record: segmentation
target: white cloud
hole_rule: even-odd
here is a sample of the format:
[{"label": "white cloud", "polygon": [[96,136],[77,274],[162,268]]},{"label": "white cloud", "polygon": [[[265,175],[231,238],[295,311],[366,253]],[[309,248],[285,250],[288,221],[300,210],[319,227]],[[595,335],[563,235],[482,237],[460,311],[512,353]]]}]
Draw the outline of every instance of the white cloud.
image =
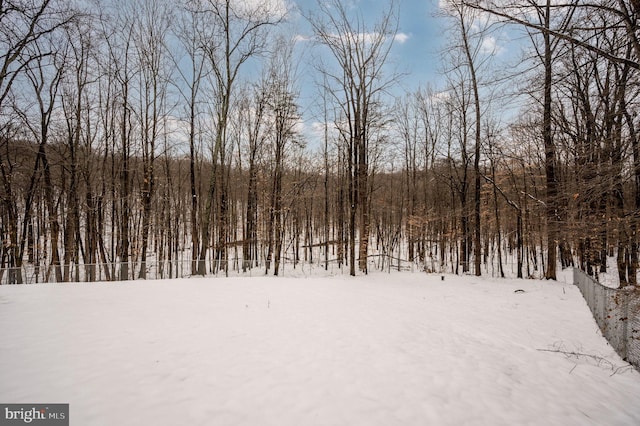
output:
[{"label": "white cloud", "polygon": [[[329,34],[328,37],[332,39],[339,40],[350,41],[348,43],[369,45],[373,43],[385,42],[391,39],[389,37],[378,32],[364,32],[358,33]],[[403,33],[398,33],[393,37],[393,41],[403,45],[410,37],[410,35]]]},{"label": "white cloud", "polygon": [[452,4],[450,0],[439,0],[438,3],[438,8],[441,10],[446,11],[450,11],[452,8]]},{"label": "white cloud", "polygon": [[278,19],[284,19],[288,14],[292,7],[287,0],[242,0],[235,2],[234,7],[237,12],[242,15],[251,16],[262,15],[263,18]]},{"label": "white cloud", "polygon": [[315,121],[311,123],[311,130],[314,134],[322,136],[326,125],[324,122],[319,121]]},{"label": "white cloud", "polygon": [[451,98],[451,94],[450,92],[445,90],[446,91],[442,91],[434,92],[430,97],[431,100],[434,104],[446,102]]},{"label": "white cloud", "polygon": [[499,19],[495,14],[474,9],[468,6],[464,6],[457,0],[439,0],[438,4],[439,10],[443,12],[450,17],[458,19],[459,11],[463,10],[464,18],[467,24],[471,23],[471,28],[477,32],[480,28],[485,28],[499,21]]},{"label": "white cloud", "polygon": [[304,135],[306,134],[306,130],[307,128],[305,123],[301,117],[297,119],[297,120],[293,127],[294,132],[300,135]]},{"label": "white cloud", "polygon": [[480,53],[487,55],[496,56],[500,55],[505,51],[504,47],[500,45],[495,37],[491,35],[483,37],[480,48]]},{"label": "white cloud", "polygon": [[400,32],[402,33],[397,33],[394,37],[394,41],[395,41],[400,44],[404,44],[410,37],[410,35]]},{"label": "white cloud", "polygon": [[293,41],[296,43],[302,42],[306,42],[311,40],[311,37],[301,34],[297,34],[293,37]]},{"label": "white cloud", "polygon": [[[373,32],[366,32],[362,33],[355,34],[353,33],[345,34],[345,38],[351,40],[357,41],[358,43],[362,43],[369,44],[379,39],[379,33]],[[335,37],[338,38],[338,36]]]}]

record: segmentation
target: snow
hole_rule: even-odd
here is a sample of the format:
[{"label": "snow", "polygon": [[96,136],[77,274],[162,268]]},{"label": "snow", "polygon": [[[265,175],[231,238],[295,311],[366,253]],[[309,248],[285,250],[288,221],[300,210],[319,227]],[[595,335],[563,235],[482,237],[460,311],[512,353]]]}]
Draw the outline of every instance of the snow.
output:
[{"label": "snow", "polygon": [[70,403],[71,425],[604,425],[640,425],[640,374],[623,362],[601,336],[577,288],[568,283],[531,280],[506,280],[407,273],[378,273],[353,278],[344,276],[296,278],[237,277],[113,283],[0,286],[0,402]]}]

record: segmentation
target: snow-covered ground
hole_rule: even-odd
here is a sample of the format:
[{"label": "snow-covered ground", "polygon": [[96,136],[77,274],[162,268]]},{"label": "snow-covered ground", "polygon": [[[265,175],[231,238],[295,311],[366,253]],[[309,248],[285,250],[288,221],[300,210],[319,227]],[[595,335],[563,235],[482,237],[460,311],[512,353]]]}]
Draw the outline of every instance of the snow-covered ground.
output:
[{"label": "snow-covered ground", "polygon": [[578,289],[570,284],[529,280],[496,280],[481,278],[402,273],[376,273],[365,277],[267,278],[216,278],[118,283],[0,286],[0,403],[70,403],[71,425],[563,425],[640,425],[640,374],[623,362],[602,338]]}]

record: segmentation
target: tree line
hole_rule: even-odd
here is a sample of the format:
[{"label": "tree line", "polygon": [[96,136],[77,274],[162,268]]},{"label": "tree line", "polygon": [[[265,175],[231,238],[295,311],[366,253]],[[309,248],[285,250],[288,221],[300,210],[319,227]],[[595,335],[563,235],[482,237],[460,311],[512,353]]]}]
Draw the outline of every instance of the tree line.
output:
[{"label": "tree line", "polygon": [[[403,260],[429,271],[555,278],[557,267],[579,266],[593,275],[607,271],[607,258],[615,258],[621,285],[637,284],[637,214],[640,207],[640,162],[638,104],[638,3],[633,1],[601,0],[591,3],[448,1],[439,10],[450,36],[442,55],[444,84],[429,83],[402,93],[398,88],[405,77],[392,68],[393,45],[398,31],[398,4],[390,2],[373,23],[339,1],[319,2],[311,11],[288,11],[285,2],[239,2],[230,0],[116,1],[74,4],[53,0],[11,0],[0,5],[0,186],[1,282],[20,283],[29,267],[47,281],[146,279],[149,268],[162,266],[170,277],[177,262],[187,262],[192,275],[253,270],[278,275],[284,263],[334,264],[353,275]],[[317,94],[312,127],[301,119],[299,45],[320,52],[313,64]],[[495,40],[502,34],[524,35],[523,56],[508,70],[501,70]],[[313,35],[308,41],[292,35],[289,22],[293,13],[302,13]]]}]

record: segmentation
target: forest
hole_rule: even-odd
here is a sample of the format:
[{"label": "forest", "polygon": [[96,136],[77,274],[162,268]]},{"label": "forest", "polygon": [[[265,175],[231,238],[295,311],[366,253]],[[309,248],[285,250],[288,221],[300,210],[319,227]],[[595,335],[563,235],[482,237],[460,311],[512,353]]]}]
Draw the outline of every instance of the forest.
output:
[{"label": "forest", "polygon": [[[5,0],[0,5],[0,283],[49,282],[144,279],[153,276],[247,273],[279,275],[285,264],[339,268],[354,276],[374,268],[409,267],[430,272],[556,279],[558,269],[575,265],[595,276],[614,266],[621,286],[637,285],[640,196],[640,1],[634,0],[553,1],[549,0],[442,0],[437,11],[446,28],[447,46],[440,54],[444,84],[425,81],[418,88],[402,89],[406,76],[392,66],[401,2],[388,1],[375,20],[369,20],[343,0],[319,1],[307,9],[281,1],[191,0]],[[498,63],[489,42],[505,32],[517,36],[523,53],[510,68]],[[300,49],[319,52],[306,58],[313,73],[315,105],[301,103]],[[295,15],[310,29],[308,38],[297,36],[289,24]]]}]

